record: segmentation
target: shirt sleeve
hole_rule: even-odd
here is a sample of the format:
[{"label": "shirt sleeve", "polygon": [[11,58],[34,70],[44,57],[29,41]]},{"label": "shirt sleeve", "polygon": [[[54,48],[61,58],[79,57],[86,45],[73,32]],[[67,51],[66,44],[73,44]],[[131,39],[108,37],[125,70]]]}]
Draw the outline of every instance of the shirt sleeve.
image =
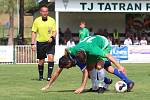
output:
[{"label": "shirt sleeve", "polygon": [[32,32],[37,32],[38,27],[36,26],[38,26],[37,23],[36,19],[35,19],[32,26]]},{"label": "shirt sleeve", "polygon": [[87,29],[86,33],[87,37],[86,35],[87,38],[89,35],[89,30]]},{"label": "shirt sleeve", "polygon": [[77,52],[77,51],[75,47],[76,46],[72,47],[67,48],[67,49],[71,55],[75,56]]},{"label": "shirt sleeve", "polygon": [[52,31],[55,32],[56,32],[56,24],[55,20],[53,20]]},{"label": "shirt sleeve", "polygon": [[85,71],[83,70],[86,69],[86,64],[83,64],[77,61],[76,65],[80,68],[81,71]]}]

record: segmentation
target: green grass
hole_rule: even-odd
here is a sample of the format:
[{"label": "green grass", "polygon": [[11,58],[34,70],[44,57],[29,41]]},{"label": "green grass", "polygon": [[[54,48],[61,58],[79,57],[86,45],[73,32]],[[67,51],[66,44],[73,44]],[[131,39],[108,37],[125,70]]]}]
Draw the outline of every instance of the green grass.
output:
[{"label": "green grass", "polygon": [[[40,88],[44,86],[47,82],[48,81],[37,81],[36,79],[38,75],[36,65],[19,65],[13,64],[15,65],[0,65],[0,100],[150,100],[150,64],[124,64],[122,65],[126,66],[129,78],[134,80],[135,82],[135,86],[132,92],[124,93],[115,93],[114,89],[114,85],[117,80],[119,80],[118,78],[112,75],[108,74],[106,75],[113,79],[113,84],[109,87],[109,91],[107,91],[103,94],[93,93],[89,92],[85,92],[81,94],[74,94],[72,90],[73,90],[80,86],[82,74],[78,68],[75,68],[63,70],[62,74],[49,90],[46,94],[40,91]],[[90,81],[89,79],[86,89],[90,88]],[[46,68],[47,70],[47,65],[45,65],[45,78],[47,73]]]}]

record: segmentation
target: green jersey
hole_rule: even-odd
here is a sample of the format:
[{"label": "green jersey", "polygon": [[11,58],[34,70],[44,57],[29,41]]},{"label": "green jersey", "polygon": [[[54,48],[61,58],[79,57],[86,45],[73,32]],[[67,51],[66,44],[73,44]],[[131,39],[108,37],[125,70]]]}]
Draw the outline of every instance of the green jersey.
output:
[{"label": "green jersey", "polygon": [[110,53],[111,47],[108,40],[103,36],[97,35],[95,36],[91,36],[87,37],[81,41],[75,46],[70,48],[68,48],[68,50],[72,55],[76,55],[77,52],[81,50],[84,50],[88,56],[95,56],[97,60],[98,59],[101,59],[105,61],[107,61],[106,54]]},{"label": "green jersey", "polygon": [[87,28],[83,28],[79,30],[79,38],[81,42],[84,38],[89,36],[89,30]]}]

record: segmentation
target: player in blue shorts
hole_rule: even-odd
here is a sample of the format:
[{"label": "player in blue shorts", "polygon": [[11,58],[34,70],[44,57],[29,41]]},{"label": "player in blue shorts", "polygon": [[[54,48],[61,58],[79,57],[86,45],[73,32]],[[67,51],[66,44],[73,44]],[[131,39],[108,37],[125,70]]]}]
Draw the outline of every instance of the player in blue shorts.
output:
[{"label": "player in blue shorts", "polygon": [[[117,76],[125,82],[126,82],[128,87],[127,91],[131,91],[132,87],[133,89],[134,84],[135,83],[130,80],[129,80],[125,74],[125,70],[124,67],[121,66],[109,53],[111,49],[111,48],[108,41],[105,37],[101,36],[96,36],[88,37],[86,38],[75,46],[71,48],[67,48],[66,51],[66,55],[71,55],[76,57],[74,58],[76,59],[68,61],[66,57],[66,63],[65,60],[65,56],[61,58],[63,59],[61,63],[60,61],[60,66],[65,67],[63,68],[68,68],[72,67],[73,63],[81,63],[79,64],[83,66],[82,67],[86,69],[83,74],[83,79],[81,87],[76,90],[75,92],[77,93],[81,93],[83,90],[86,84],[87,80],[88,77],[87,77],[89,73],[88,72],[92,70],[94,68],[93,66],[85,68],[85,67],[87,63],[86,62],[88,57],[86,56],[91,55],[92,55],[99,59],[99,62],[96,67],[99,69],[101,68],[105,68],[108,72],[113,74]],[[113,68],[111,65],[110,60],[114,65],[118,68]]]},{"label": "player in blue shorts", "polygon": [[[77,61],[74,56],[69,55],[65,56],[67,55],[64,56],[59,59],[59,67],[57,68],[52,76],[52,77],[46,86],[41,89],[42,90],[44,91],[48,89],[57,78],[60,74],[64,68],[67,68],[68,69],[72,67],[77,65],[79,67],[83,74],[84,75],[88,77],[88,74],[85,75],[88,65],[87,67],[83,64]],[[99,72],[101,71],[96,71],[96,69],[94,69],[89,73],[91,74],[89,74],[92,81],[92,89],[94,90],[91,90],[99,93],[103,93],[107,87],[107,85],[108,85],[112,83],[112,80],[108,78],[104,77],[105,72],[104,74],[103,71]],[[87,82],[83,82],[83,81],[87,81],[88,80],[83,80],[81,86],[81,87],[87,84],[85,83]],[[84,86],[81,92],[78,92],[78,89],[75,90],[75,93],[81,93],[85,87]],[[89,67],[94,65],[90,64]],[[94,67],[96,64],[95,62]],[[92,62],[87,62],[90,63]]]}]

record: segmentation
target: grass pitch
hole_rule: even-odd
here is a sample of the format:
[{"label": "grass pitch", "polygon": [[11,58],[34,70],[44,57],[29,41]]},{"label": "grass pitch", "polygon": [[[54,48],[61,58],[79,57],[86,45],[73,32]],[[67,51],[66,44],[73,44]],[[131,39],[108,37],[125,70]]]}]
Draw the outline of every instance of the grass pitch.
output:
[{"label": "grass pitch", "polygon": [[[114,85],[117,80],[119,80],[118,78],[112,75],[107,73],[106,75],[111,78],[113,79],[113,84],[109,86],[109,91],[107,91],[103,94],[94,93],[90,92],[85,92],[81,94],[75,94],[74,95],[73,90],[79,87],[81,83],[82,74],[79,69],[80,68],[65,69],[60,76],[55,82],[53,85],[53,87],[49,88],[49,90],[46,94],[39,90],[48,82],[46,80],[42,81],[37,81],[37,77],[38,75],[37,70],[37,66],[35,65],[19,65],[15,64],[13,65],[0,65],[0,100],[150,100],[150,64],[124,64],[122,65],[126,67],[128,76],[130,79],[134,80],[135,84],[135,86],[132,92],[124,93],[115,93],[114,89]],[[91,84],[90,79],[85,89],[89,89]],[[47,74],[47,65],[45,65],[45,71],[44,75],[46,78]]]}]

